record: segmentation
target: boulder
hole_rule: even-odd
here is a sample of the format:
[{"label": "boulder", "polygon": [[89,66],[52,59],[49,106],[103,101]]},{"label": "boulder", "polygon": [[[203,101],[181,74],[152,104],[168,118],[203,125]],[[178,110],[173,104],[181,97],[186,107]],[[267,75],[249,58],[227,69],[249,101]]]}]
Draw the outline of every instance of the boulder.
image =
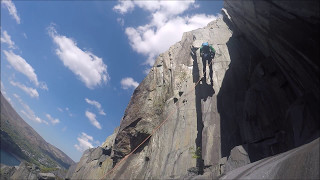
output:
[{"label": "boulder", "polygon": [[55,180],[56,178],[56,176],[52,173],[39,173],[37,177],[38,177],[38,180]]},{"label": "boulder", "polygon": [[320,140],[319,138],[307,144],[284,153],[271,157],[266,158],[261,160],[233,170],[224,175],[221,179],[320,179],[319,166],[319,148]]},{"label": "boulder", "polygon": [[9,166],[2,164],[1,163],[1,168],[0,175],[1,179],[7,180],[13,175],[17,168],[14,166]]},{"label": "boulder", "polygon": [[237,146],[232,149],[229,157],[225,165],[226,169],[226,172],[228,172],[239,167],[245,166],[246,165],[250,163],[250,160],[248,154],[241,144],[240,146]]},{"label": "boulder", "polygon": [[10,179],[23,179],[36,180],[37,178],[37,173],[39,173],[40,172],[36,170],[40,169],[36,166],[32,164],[30,164],[26,162],[21,162],[19,166],[12,176],[11,175]]}]

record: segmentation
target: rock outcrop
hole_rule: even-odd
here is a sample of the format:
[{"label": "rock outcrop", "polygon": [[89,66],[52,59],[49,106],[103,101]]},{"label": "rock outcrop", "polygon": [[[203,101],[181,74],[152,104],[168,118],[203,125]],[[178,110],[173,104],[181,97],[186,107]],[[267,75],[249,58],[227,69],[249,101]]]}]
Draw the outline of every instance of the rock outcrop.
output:
[{"label": "rock outcrop", "polygon": [[37,178],[37,174],[40,173],[40,168],[35,165],[24,162],[22,162],[16,169],[16,170],[12,176],[11,175],[10,179],[18,179],[16,180],[23,179],[27,179],[36,180]]},{"label": "rock outcrop", "polygon": [[39,173],[37,177],[39,180],[55,180],[56,178],[56,176],[52,173]]},{"label": "rock outcrop", "polygon": [[223,156],[228,155],[231,149],[238,144],[245,144],[251,161],[255,161],[268,156],[283,152],[311,141],[319,136],[319,75],[319,33],[319,1],[311,1],[306,2],[300,1],[291,2],[287,1],[230,1],[226,0],[224,6],[230,18],[224,18],[232,28],[234,33],[228,45],[232,62],[224,80],[219,96],[221,104],[219,106],[223,131],[221,136]]},{"label": "rock outcrop", "polygon": [[5,180],[9,180],[12,175],[13,175],[16,170],[16,167],[14,166],[9,166],[2,164],[0,166],[1,167],[0,174],[1,179]]},{"label": "rock outcrop", "polygon": [[[126,179],[185,179],[218,178],[225,174],[229,177],[241,177],[228,175],[233,172],[241,173],[238,168],[258,166],[260,160],[289,150],[310,142],[319,146],[319,141],[312,141],[319,137],[319,58],[319,1],[297,2],[293,3],[285,1],[226,1],[222,11],[223,17],[209,23],[206,27],[185,33],[180,41],[158,57],[149,74],[135,90],[118,128],[103,146],[86,151],[75,169],[70,169],[71,179],[99,179],[103,178]],[[205,77],[200,81],[204,74],[202,70],[204,65],[199,54],[199,46],[207,40],[216,50],[212,67],[207,65]],[[304,164],[297,164],[294,168],[300,170],[296,177],[302,174],[307,178],[319,176],[318,166],[315,162],[306,160]],[[269,178],[280,178],[293,177],[286,173],[282,174],[271,172]],[[288,167],[275,163],[270,163],[271,170]],[[143,145],[136,149],[139,144],[151,134],[153,134]],[[153,135],[154,129],[165,120],[165,122]],[[307,153],[306,157],[317,157],[315,153]],[[290,162],[294,162],[295,154],[291,153]],[[111,151],[103,156],[104,150]],[[302,166],[312,166],[308,170]],[[296,149],[289,152],[301,152]],[[282,158],[283,154],[275,157]],[[117,168],[110,172],[113,167]],[[134,153],[130,154],[135,149]]]},{"label": "rock outcrop", "polygon": [[67,171],[66,179],[98,179],[104,176],[108,168],[112,167],[112,163],[113,163],[110,157],[111,150],[100,147],[96,147],[98,148],[92,148],[85,151],[79,162],[75,164],[70,167],[68,173]]},{"label": "rock outcrop", "polygon": [[319,143],[319,138],[310,143],[289,151],[272,157],[269,157],[247,165],[229,172],[220,179],[319,179],[320,175],[319,170]]},{"label": "rock outcrop", "polygon": [[225,168],[227,172],[237,168],[241,167],[250,163],[250,160],[248,154],[241,144],[240,146],[237,146],[232,149],[225,165]]},{"label": "rock outcrop", "polygon": [[5,180],[8,179],[14,179],[21,180],[19,179],[38,180],[47,180],[64,179],[66,176],[66,170],[61,168],[62,169],[56,168],[41,168],[38,166],[34,164],[28,162],[22,161],[19,166],[8,166],[1,164],[0,178]]}]

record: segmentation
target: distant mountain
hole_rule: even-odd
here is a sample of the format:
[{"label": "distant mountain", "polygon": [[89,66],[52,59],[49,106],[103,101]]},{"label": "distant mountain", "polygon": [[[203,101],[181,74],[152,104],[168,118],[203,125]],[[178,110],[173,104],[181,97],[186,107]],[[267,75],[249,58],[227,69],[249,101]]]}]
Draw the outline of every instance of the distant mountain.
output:
[{"label": "distant mountain", "polygon": [[67,168],[75,162],[63,152],[54,146],[48,143],[29,125],[22,119],[4,97],[1,92],[1,149],[9,152],[21,159],[35,164],[39,166],[48,167],[54,168],[59,166],[60,167]]}]

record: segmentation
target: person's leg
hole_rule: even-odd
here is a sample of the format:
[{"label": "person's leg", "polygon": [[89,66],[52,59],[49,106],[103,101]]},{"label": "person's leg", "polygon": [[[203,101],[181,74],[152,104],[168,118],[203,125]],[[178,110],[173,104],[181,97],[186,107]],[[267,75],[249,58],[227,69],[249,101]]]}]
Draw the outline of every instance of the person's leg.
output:
[{"label": "person's leg", "polygon": [[214,60],[210,59],[208,61],[209,66],[210,74],[209,73],[211,85],[213,85],[213,77],[212,79],[213,75],[213,61]]},{"label": "person's leg", "polygon": [[203,77],[202,81],[205,82],[206,78],[206,58],[202,58],[203,72]]}]

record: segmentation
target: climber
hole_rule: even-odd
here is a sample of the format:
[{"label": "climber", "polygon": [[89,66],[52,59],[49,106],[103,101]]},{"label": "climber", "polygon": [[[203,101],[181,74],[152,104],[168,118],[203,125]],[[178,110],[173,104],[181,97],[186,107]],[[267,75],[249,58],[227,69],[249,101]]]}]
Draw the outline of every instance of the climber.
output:
[{"label": "climber", "polygon": [[215,50],[212,46],[207,43],[209,42],[204,42],[201,47],[200,50],[200,56],[202,57],[203,67],[203,72],[204,78],[203,76],[202,82],[205,83],[206,81],[206,61],[208,61],[209,68],[210,70],[210,75],[209,73],[211,85],[213,85],[213,81],[212,77],[213,73],[212,65],[213,63],[211,62],[215,55]]}]

